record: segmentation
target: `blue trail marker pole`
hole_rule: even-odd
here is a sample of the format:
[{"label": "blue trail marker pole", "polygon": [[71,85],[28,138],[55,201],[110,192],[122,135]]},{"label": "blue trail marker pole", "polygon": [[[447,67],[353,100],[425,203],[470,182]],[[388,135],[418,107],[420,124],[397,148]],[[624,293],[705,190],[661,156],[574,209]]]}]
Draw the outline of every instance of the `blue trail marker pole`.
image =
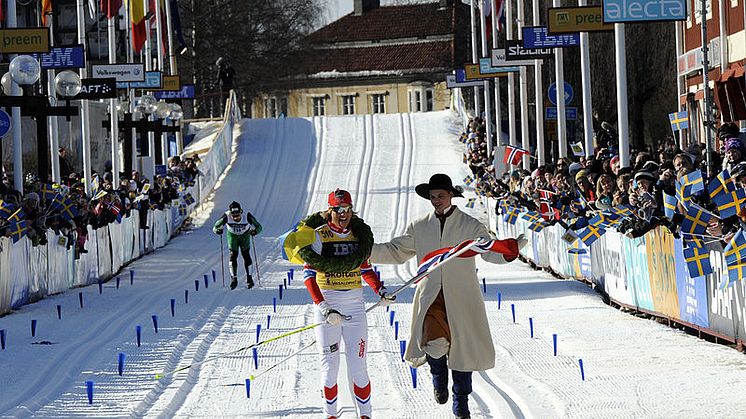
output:
[{"label": "blue trail marker pole", "polygon": [[188,304],[189,298],[188,299],[189,295],[189,291],[187,290],[185,290],[184,294],[185,300],[185,304]]},{"label": "blue trail marker pole", "polygon": [[279,300],[282,300],[283,298],[283,286],[281,283],[279,286]]},{"label": "blue trail marker pole", "polygon": [[118,356],[118,372],[119,376],[122,376],[123,374],[124,364],[126,355],[124,354],[126,353],[119,353]]},{"label": "blue trail marker pole", "polygon": [[60,319],[61,321],[61,305],[56,305],[57,313],[59,321]]},{"label": "blue trail marker pole", "polygon": [[259,341],[260,334],[261,330],[261,324],[257,324],[256,327],[256,343],[260,342]]},{"label": "blue trail marker pole", "polygon": [[250,378],[245,380],[246,393],[246,397],[249,398],[250,398],[250,390],[251,384],[251,380]]},{"label": "blue trail marker pole", "polygon": [[286,289],[287,289],[288,282],[286,278],[284,278],[283,281],[283,288]]},{"label": "blue trail marker pole", "polygon": [[553,339],[553,352],[554,356],[557,356],[557,334],[554,334],[552,335]]},{"label": "blue trail marker pole", "polygon": [[37,324],[37,320],[36,319],[32,319],[31,322],[31,336],[34,337],[35,337]]},{"label": "blue trail marker pole", "polygon": [[393,326],[394,322],[395,314],[395,310],[390,310],[389,313],[390,326]]},{"label": "blue trail marker pole", "polygon": [[497,293],[498,305],[498,310],[502,309],[501,308],[501,293],[499,292]]},{"label": "blue trail marker pole", "polygon": [[86,388],[88,401],[88,405],[93,404],[93,390],[94,382],[89,380],[90,381],[86,381]]},{"label": "blue trail marker pole", "polygon": [[137,346],[140,347],[141,345],[141,327],[142,326],[138,325],[136,327],[136,332]]},{"label": "blue trail marker pole", "polygon": [[255,370],[259,369],[258,368],[258,352],[256,347],[253,348],[253,357]]},{"label": "blue trail marker pole", "polygon": [[399,321],[395,321],[394,324],[394,328],[395,340],[398,340],[399,328]]},{"label": "blue trail marker pole", "polygon": [[277,298],[275,297],[273,297],[273,313],[276,313],[277,311]]},{"label": "blue trail marker pole", "polygon": [[533,340],[534,336],[534,331],[533,318],[529,318],[530,332],[530,336]]},{"label": "blue trail marker pole", "polygon": [[79,303],[81,310],[83,307],[83,296],[82,292],[80,292],[78,293],[79,299]]},{"label": "blue trail marker pole", "polygon": [[211,270],[213,282],[214,284],[216,281],[216,272],[215,270]]},{"label": "blue trail marker pole", "polygon": [[581,374],[581,380],[584,381],[585,381],[584,364],[582,359],[579,359],[579,366]]},{"label": "blue trail marker pole", "polygon": [[120,287],[120,277],[117,276],[116,279],[116,289],[119,289]]},{"label": "blue trail marker pole", "polygon": [[486,278],[482,278],[483,292],[485,295],[487,291],[486,282]]},{"label": "blue trail marker pole", "polygon": [[154,314],[151,317],[152,319],[154,330],[157,335],[158,332],[158,316]]},{"label": "blue trail marker pole", "polygon": [[209,285],[208,276],[207,274],[204,274],[204,279],[205,289],[207,289]]},{"label": "blue trail marker pole", "polygon": [[404,362],[404,356],[406,349],[406,340],[401,340],[399,341],[400,347],[400,353],[401,361]]},{"label": "blue trail marker pole", "polygon": [[98,284],[99,294],[102,294],[103,290],[103,284],[101,280],[98,280]]},{"label": "blue trail marker pole", "polygon": [[171,313],[172,317],[175,317],[175,304],[176,300],[172,298],[171,300],[170,298],[170,305]]},{"label": "blue trail marker pole", "polygon": [[270,325],[271,315],[267,315],[267,324],[266,328],[269,329],[270,329]]},{"label": "blue trail marker pole", "polygon": [[130,284],[133,285],[135,273],[134,270],[132,270],[129,272],[130,276]]},{"label": "blue trail marker pole", "polygon": [[0,329],[0,349],[5,350],[6,342],[6,330],[4,329]]},{"label": "blue trail marker pole", "polygon": [[513,323],[517,322],[516,321],[515,314],[515,306],[512,302],[511,304],[511,308],[512,318]]},{"label": "blue trail marker pole", "polygon": [[195,291],[199,291],[199,280],[195,280],[194,282],[195,286]]},{"label": "blue trail marker pole", "polygon": [[412,379],[412,384],[415,389],[417,388],[417,372],[416,368],[410,366],[410,370]]}]

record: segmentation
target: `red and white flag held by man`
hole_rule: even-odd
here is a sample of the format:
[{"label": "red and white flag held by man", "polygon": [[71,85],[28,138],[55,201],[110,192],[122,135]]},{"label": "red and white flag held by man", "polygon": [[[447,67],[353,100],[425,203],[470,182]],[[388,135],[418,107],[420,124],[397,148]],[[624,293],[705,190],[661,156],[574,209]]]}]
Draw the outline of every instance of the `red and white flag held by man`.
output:
[{"label": "red and white flag held by man", "polygon": [[520,165],[521,160],[525,154],[529,156],[530,152],[526,150],[516,146],[510,145],[505,145],[505,152],[503,162],[506,164],[510,164],[515,166]]}]

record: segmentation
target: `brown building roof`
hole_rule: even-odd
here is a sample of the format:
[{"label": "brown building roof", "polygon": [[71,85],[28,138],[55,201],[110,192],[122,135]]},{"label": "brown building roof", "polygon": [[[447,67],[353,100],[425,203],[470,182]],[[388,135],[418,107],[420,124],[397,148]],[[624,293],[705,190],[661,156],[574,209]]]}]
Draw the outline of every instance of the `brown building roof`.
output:
[{"label": "brown building roof", "polygon": [[405,75],[411,73],[439,73],[464,64],[469,46],[469,6],[458,0],[443,9],[438,3],[380,7],[367,11],[361,15],[349,14],[309,35],[306,39],[306,48],[296,61],[294,78],[328,79],[346,77],[367,77]]},{"label": "brown building roof", "polygon": [[439,3],[428,3],[425,4],[379,7],[359,15],[349,14],[337,20],[313,33],[307,38],[309,42],[316,44],[325,44],[339,42],[371,41],[453,34],[453,6],[441,8]]}]

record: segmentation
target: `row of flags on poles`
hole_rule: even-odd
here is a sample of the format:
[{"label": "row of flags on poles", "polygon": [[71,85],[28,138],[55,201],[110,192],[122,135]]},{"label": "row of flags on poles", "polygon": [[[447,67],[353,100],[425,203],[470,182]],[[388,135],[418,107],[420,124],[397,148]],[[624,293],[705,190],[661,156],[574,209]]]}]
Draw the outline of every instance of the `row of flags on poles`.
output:
[{"label": "row of flags on poles", "polygon": [[[146,41],[146,19],[150,19],[152,25],[155,25],[156,7],[160,7],[163,11],[161,15],[164,29],[166,28],[165,17],[165,6],[170,8],[173,30],[179,44],[178,51],[183,52],[187,48],[182,29],[179,11],[178,0],[87,0],[88,9],[91,19],[97,20],[98,10],[108,19],[115,18],[123,6],[128,9],[132,34],[131,42],[133,51],[139,53],[142,49]],[[53,0],[41,0],[40,11],[43,26],[48,26],[48,17],[53,13]],[[5,22],[5,14],[0,1],[0,21]],[[162,35],[164,48],[167,42],[167,35],[165,29]],[[145,5],[144,1],[148,1],[148,13],[145,12]]]}]

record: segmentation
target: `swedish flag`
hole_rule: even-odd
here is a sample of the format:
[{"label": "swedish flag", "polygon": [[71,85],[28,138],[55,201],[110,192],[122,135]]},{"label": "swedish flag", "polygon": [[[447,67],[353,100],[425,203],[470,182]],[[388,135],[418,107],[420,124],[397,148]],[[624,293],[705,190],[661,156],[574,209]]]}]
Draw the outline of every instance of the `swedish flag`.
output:
[{"label": "swedish flag", "polygon": [[731,285],[737,281],[742,281],[746,275],[746,264],[737,264],[739,265],[728,266],[728,282],[724,283],[722,287],[724,288]]},{"label": "swedish flag", "polygon": [[590,247],[592,243],[602,236],[606,231],[605,229],[598,227],[593,226],[589,224],[584,230],[579,233],[579,238],[586,246]]},{"label": "swedish flag", "polygon": [[476,198],[470,198],[467,200],[467,204],[466,202],[465,207],[470,208],[474,208],[476,202]]},{"label": "swedish flag", "polygon": [[42,184],[39,193],[43,201],[47,202],[53,200],[56,194],[55,190],[51,184],[45,184]]},{"label": "swedish flag", "polygon": [[539,220],[538,220],[531,223],[528,228],[533,231],[538,233],[542,231],[545,226],[543,222]]},{"label": "swedish flag", "polygon": [[690,277],[693,278],[699,277],[710,274],[713,272],[710,262],[709,255],[709,251],[704,247],[695,247],[693,246],[685,248],[683,252],[688,268]]},{"label": "swedish flag", "polygon": [[717,175],[716,179],[713,179],[708,185],[708,190],[710,197],[714,199],[718,195],[725,192],[726,193],[734,192],[736,189],[735,181],[730,175],[728,170],[725,170]]},{"label": "swedish flag", "polygon": [[28,234],[29,229],[26,219],[22,220],[16,221],[10,223],[7,227],[9,230],[11,238],[14,243],[18,242],[22,237]]},{"label": "swedish flag", "polygon": [[184,202],[188,205],[195,203],[195,200],[191,194],[192,193],[188,193],[183,196],[183,198]]},{"label": "swedish flag", "polygon": [[684,214],[684,219],[681,225],[681,230],[683,233],[694,234],[706,234],[706,229],[710,220],[717,217],[696,204],[690,203],[686,214]]},{"label": "swedish flag", "polygon": [[463,180],[464,184],[469,185],[474,182],[474,180],[470,175],[466,175]]},{"label": "swedish flag", "polygon": [[302,265],[305,263],[301,258],[299,254],[301,249],[313,243],[316,239],[316,234],[314,229],[304,224],[299,222],[291,229],[279,237],[283,244],[282,249],[282,257],[291,263]]},{"label": "swedish flag", "polygon": [[518,217],[518,213],[517,210],[513,209],[505,213],[504,221],[514,226],[516,222]]},{"label": "swedish flag", "polygon": [[687,111],[678,112],[670,113],[669,116],[670,123],[673,131],[677,131],[689,128],[689,120]]},{"label": "swedish flag", "polygon": [[678,180],[675,182],[676,200],[683,205],[686,209],[687,208],[691,199],[691,187],[686,185]]},{"label": "swedish flag", "polygon": [[675,214],[677,209],[677,205],[678,201],[675,196],[670,195],[663,193],[664,212],[666,217],[672,220]]},{"label": "swedish flag", "polygon": [[15,206],[10,203],[0,200],[0,218],[8,219],[13,213],[15,210]]},{"label": "swedish flag", "polygon": [[726,263],[729,266],[740,264],[746,260],[746,234],[744,234],[743,230],[739,230],[731,239],[727,246],[725,247],[724,252]]},{"label": "swedish flag", "polygon": [[700,170],[696,170],[685,175],[680,177],[679,180],[684,186],[690,186],[690,193],[695,194],[700,191],[704,190],[704,184],[702,174]]}]

